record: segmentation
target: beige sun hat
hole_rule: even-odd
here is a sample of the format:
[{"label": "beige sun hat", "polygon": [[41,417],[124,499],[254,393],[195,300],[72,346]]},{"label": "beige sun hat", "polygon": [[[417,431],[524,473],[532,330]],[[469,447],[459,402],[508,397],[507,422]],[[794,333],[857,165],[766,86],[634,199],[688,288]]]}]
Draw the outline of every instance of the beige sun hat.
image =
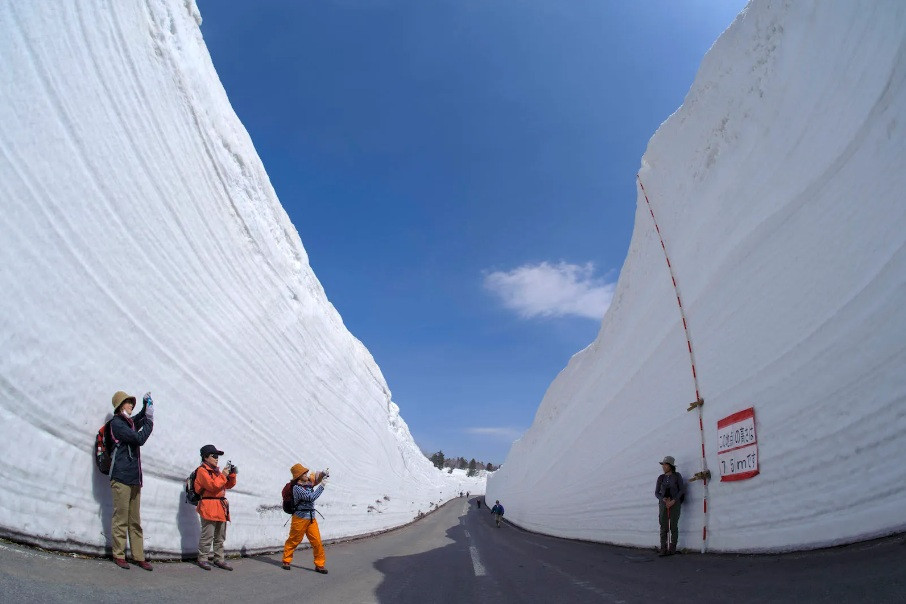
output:
[{"label": "beige sun hat", "polygon": [[128,394],[122,391],[117,391],[112,398],[112,404],[114,409],[118,409],[122,404],[131,400],[134,406],[136,402],[135,397]]}]

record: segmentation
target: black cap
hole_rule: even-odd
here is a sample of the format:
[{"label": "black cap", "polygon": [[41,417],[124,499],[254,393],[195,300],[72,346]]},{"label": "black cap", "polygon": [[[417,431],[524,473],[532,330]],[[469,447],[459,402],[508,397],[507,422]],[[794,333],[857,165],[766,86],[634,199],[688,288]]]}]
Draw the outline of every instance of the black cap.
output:
[{"label": "black cap", "polygon": [[219,456],[224,454],[224,452],[219,450],[212,444],[204,445],[200,450],[200,457],[204,458],[210,455],[215,454]]}]

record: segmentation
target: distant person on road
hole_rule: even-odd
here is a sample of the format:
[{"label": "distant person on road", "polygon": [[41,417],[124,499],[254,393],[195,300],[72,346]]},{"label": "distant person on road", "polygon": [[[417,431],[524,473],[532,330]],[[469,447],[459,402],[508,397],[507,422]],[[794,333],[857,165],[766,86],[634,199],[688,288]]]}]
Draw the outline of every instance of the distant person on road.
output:
[{"label": "distant person on road", "polygon": [[290,571],[294,552],[303,539],[307,536],[311,545],[316,572],[324,574],[328,573],[325,566],[326,558],[315,513],[314,501],[322,494],[329,475],[329,469],[321,472],[315,472],[313,477],[309,472],[300,462],[291,467],[293,500],[294,508],[289,535],[285,543],[282,568]]},{"label": "distant person on road", "polygon": [[476,500],[477,508],[480,509],[481,507],[481,499],[479,496]]},{"label": "distant person on road", "polygon": [[112,554],[116,565],[124,569],[130,568],[125,558],[127,536],[135,564],[144,570],[153,571],[152,566],[145,560],[140,513],[142,478],[140,447],[144,445],[153,430],[153,402],[149,393],[144,394],[142,410],[132,418],[136,398],[118,390],[112,397],[114,416],[110,423],[110,433],[114,444],[111,456],[110,479],[113,503],[113,512],[111,526]]},{"label": "distant person on road", "polygon": [[494,516],[495,522],[499,529],[501,520],[504,514],[504,508],[497,499],[494,505],[491,510],[491,512]]},{"label": "distant person on road", "polygon": [[226,498],[226,490],[236,486],[238,470],[230,461],[221,472],[218,459],[224,454],[211,443],[200,448],[201,465],[197,468],[194,485],[195,491],[201,497],[197,505],[201,526],[198,551],[197,565],[207,571],[212,570],[209,561],[213,549],[213,565],[232,572],[233,567],[226,562],[224,547],[227,529],[227,524],[230,520],[229,503]]},{"label": "distant person on road", "polygon": [[[685,487],[682,476],[676,470],[674,457],[668,455],[660,462],[663,472],[657,479],[655,493],[659,503],[660,543],[659,556],[669,556],[676,552],[678,537],[678,524],[681,510],[681,506],[685,496]],[[668,547],[668,527],[670,534],[670,541]]]}]

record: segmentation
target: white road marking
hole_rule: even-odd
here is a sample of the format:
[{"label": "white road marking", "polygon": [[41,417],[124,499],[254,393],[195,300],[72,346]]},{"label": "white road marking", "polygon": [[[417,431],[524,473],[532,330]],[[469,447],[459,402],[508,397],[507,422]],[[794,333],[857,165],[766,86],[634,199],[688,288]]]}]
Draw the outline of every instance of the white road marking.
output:
[{"label": "white road marking", "polygon": [[485,576],[486,572],[480,560],[479,555],[477,549],[474,545],[470,545],[469,548],[473,566],[474,573],[476,577]]},{"label": "white road marking", "polygon": [[470,532],[466,529],[464,529],[464,533],[470,543],[469,548],[471,558],[473,566],[473,570],[476,577],[484,576],[486,575],[486,571],[482,563],[476,546],[472,542],[472,538]]}]

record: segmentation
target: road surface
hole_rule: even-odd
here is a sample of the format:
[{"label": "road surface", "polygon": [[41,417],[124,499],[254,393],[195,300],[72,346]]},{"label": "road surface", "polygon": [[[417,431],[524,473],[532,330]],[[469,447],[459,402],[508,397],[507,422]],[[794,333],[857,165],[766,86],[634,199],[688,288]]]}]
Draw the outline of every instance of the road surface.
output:
[{"label": "road surface", "polygon": [[[783,555],[717,555],[683,554],[659,559],[654,551],[572,541],[525,532],[505,523],[497,529],[486,506],[476,509],[474,500],[456,499],[414,524],[376,537],[326,546],[329,575],[315,574],[310,550],[298,550],[291,571],[282,570],[279,554],[232,559],[233,573],[216,568],[207,572],[188,562],[157,562],[150,573],[133,566],[128,572],[117,568],[111,561],[55,554],[0,541],[0,602],[196,602],[211,601],[254,603],[260,602],[389,603],[485,603],[684,602],[732,604],[755,602],[906,602],[906,539],[904,535],[840,548]],[[653,542],[657,531],[655,509],[652,522]]]}]

